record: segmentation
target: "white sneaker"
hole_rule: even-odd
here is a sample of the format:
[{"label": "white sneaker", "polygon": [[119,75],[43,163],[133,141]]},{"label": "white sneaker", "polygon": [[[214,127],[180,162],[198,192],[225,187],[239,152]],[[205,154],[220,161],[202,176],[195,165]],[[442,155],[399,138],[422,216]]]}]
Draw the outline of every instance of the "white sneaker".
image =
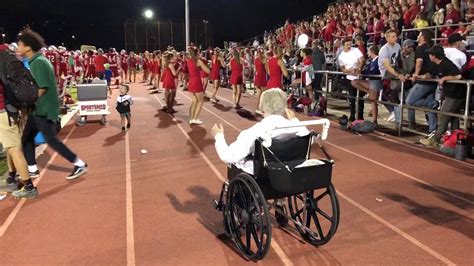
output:
[{"label": "white sneaker", "polygon": [[386,118],[386,121],[391,122],[395,121],[395,113],[393,112],[391,112],[389,116],[389,117]]},{"label": "white sneaker", "polygon": [[256,114],[263,116],[263,112],[262,111],[258,109],[258,110],[255,111]]},{"label": "white sneaker", "polygon": [[192,124],[199,125],[203,124],[203,121],[199,120],[200,119],[196,119],[192,122],[194,123]]},{"label": "white sneaker", "polygon": [[189,124],[191,125],[194,124],[194,119],[190,119],[192,120],[189,120]]}]

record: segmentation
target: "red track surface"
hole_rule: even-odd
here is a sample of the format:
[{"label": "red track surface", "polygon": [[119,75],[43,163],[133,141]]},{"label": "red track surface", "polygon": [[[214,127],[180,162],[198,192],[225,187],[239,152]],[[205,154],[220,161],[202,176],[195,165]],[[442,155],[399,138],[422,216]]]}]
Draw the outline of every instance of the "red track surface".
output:
[{"label": "red track surface", "polygon": [[[178,92],[180,105],[174,121],[168,114],[160,112],[162,94],[150,95],[143,85],[133,85],[130,93],[135,99],[132,128],[128,133],[121,133],[118,114],[113,113],[107,126],[92,123],[78,129],[72,123],[61,133],[68,145],[90,164],[90,173],[77,181],[69,182],[64,179],[71,166],[49,149],[40,159],[43,170],[38,186],[41,194],[37,200],[20,201],[9,198],[0,202],[0,249],[2,253],[2,264],[139,264],[174,264],[239,265],[245,262],[233,248],[232,243],[223,236],[222,214],[214,210],[211,201],[219,196],[222,181],[226,175],[226,167],[218,158],[209,132],[214,123],[223,123],[227,140],[232,141],[242,129],[248,128],[255,122],[240,115],[230,108],[231,93],[224,89],[220,91],[221,102],[216,106],[206,103],[201,115],[204,125],[191,127],[187,124],[190,99],[188,93]],[[340,226],[334,238],[325,246],[317,248],[303,242],[292,230],[284,231],[274,226],[272,247],[266,258],[259,263],[267,265],[366,264],[432,265],[437,264],[474,264],[474,206],[473,165],[445,158],[430,151],[411,146],[390,137],[386,138],[373,134],[362,136],[353,135],[332,127],[326,147],[336,163],[332,179],[339,196],[341,212]],[[254,109],[255,98],[243,97],[242,105]],[[140,149],[146,149],[148,153],[141,156]]]}]

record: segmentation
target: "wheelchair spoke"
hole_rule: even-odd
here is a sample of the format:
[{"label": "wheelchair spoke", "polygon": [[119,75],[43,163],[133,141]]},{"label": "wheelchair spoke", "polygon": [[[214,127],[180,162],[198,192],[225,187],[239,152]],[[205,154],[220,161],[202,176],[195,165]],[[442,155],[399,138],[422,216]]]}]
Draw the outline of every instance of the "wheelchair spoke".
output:
[{"label": "wheelchair spoke", "polygon": [[262,248],[261,247],[261,244],[259,239],[258,236],[257,231],[254,226],[255,225],[250,225],[251,227],[251,233],[254,240],[258,249]]},{"label": "wheelchair spoke", "polygon": [[333,218],[331,217],[323,211],[320,209],[318,208],[314,209],[328,220],[332,222],[333,222]]},{"label": "wheelchair spoke", "polygon": [[248,254],[250,254],[251,250],[251,231],[250,226],[252,225],[248,224],[246,226],[246,244],[247,244],[246,246]]},{"label": "wheelchair spoke", "polygon": [[244,191],[243,192],[242,188],[240,184],[237,184],[237,188],[238,198],[241,203],[243,203],[244,206],[247,206],[246,197]]},{"label": "wheelchair spoke", "polygon": [[313,212],[311,216],[313,216],[313,219],[315,223],[318,233],[321,239],[324,238],[323,232],[318,218],[316,212]]},{"label": "wheelchair spoke", "polygon": [[316,198],[314,199],[317,201],[318,201],[324,197],[324,196],[328,195],[329,191],[327,189],[325,192],[320,195]]}]

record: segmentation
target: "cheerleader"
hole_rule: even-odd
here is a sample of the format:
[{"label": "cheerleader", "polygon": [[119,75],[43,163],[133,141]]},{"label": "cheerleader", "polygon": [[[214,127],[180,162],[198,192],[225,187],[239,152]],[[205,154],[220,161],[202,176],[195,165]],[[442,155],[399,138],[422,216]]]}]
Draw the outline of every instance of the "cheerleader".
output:
[{"label": "cheerleader", "polygon": [[233,108],[235,109],[239,109],[242,107],[239,105],[240,101],[242,92],[243,78],[243,64],[242,64],[239,50],[236,47],[233,51],[233,57],[230,61],[231,75],[230,84],[232,85],[233,93]]},{"label": "cheerleader", "polygon": [[142,66],[143,70],[143,81],[141,82],[146,83],[148,81],[150,65],[150,56],[148,51],[145,51],[144,55],[143,53],[143,62]]},{"label": "cheerleader", "polygon": [[217,103],[218,101],[216,97],[217,92],[220,86],[220,73],[219,73],[221,68],[225,67],[225,63],[219,48],[214,48],[214,53],[212,57],[211,70],[211,79],[213,82],[214,88],[210,101],[214,103]]},{"label": "cheerleader", "polygon": [[164,111],[172,114],[176,112],[173,107],[175,101],[176,93],[176,84],[177,80],[176,78],[180,69],[176,69],[176,53],[170,52],[163,56],[163,71],[162,75],[163,83],[163,87],[165,91],[165,97],[166,107]]},{"label": "cheerleader", "polygon": [[266,63],[267,65],[267,60],[265,56],[265,52],[262,48],[258,48],[257,51],[257,55],[254,62],[254,74],[255,72],[254,81],[254,85],[256,90],[257,102],[257,107],[255,113],[259,115],[263,115],[263,113],[259,108],[260,101],[262,90],[265,90],[267,81],[266,78],[267,74],[265,68]]},{"label": "cheerleader", "polygon": [[269,75],[269,80],[267,84],[267,88],[278,88],[283,89],[282,80],[282,75],[286,77],[288,76],[288,72],[284,63],[282,59],[283,55],[283,51],[281,47],[277,46],[276,45],[273,49],[273,55],[268,61],[266,65],[266,70]]},{"label": "cheerleader", "polygon": [[198,117],[201,111],[204,101],[204,93],[203,82],[202,84],[200,69],[208,74],[211,72],[206,65],[202,60],[198,58],[198,50],[194,47],[189,47],[189,57],[186,61],[187,69],[189,73],[189,79],[188,90],[192,95],[192,103],[190,107],[189,114],[190,118],[189,122],[192,126],[194,124],[198,125],[203,123]]}]

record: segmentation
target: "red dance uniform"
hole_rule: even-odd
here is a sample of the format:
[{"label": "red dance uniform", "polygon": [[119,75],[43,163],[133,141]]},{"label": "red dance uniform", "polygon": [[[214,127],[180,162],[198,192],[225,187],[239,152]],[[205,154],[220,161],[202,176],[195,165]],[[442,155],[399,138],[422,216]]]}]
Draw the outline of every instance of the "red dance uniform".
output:
[{"label": "red dance uniform", "polygon": [[278,62],[279,58],[273,57],[268,60],[269,74],[270,78],[267,84],[268,89],[269,88],[278,88],[282,89],[283,88],[282,81],[282,72],[280,66],[279,67]]},{"label": "red dance uniform", "polygon": [[200,73],[200,69],[197,65],[192,59],[187,59],[186,63],[188,71],[189,71],[189,78],[188,91],[192,93],[197,93],[204,92],[203,85],[201,79]]},{"label": "red dance uniform", "polygon": [[255,68],[256,70],[254,82],[255,86],[259,88],[263,88],[267,85],[265,65],[259,60],[261,59],[257,57],[254,62],[255,64]]},{"label": "red dance uniform", "polygon": [[162,75],[163,83],[163,88],[166,89],[176,89],[176,80],[175,82],[176,77],[173,74],[168,65],[163,71],[163,77]]},{"label": "red dance uniform", "polygon": [[237,62],[237,60],[233,58],[230,62],[232,73],[231,72],[230,84],[233,85],[242,85],[243,83],[243,68],[241,63]]},{"label": "red dance uniform", "polygon": [[[209,76],[209,74],[205,72],[205,71],[201,69],[200,72],[201,79],[202,78],[208,78]],[[207,59],[203,58],[201,58],[201,60],[205,65],[209,65],[206,63],[208,62]]]},{"label": "red dance uniform", "polygon": [[219,69],[220,71],[220,61],[216,58],[218,57],[214,57],[212,61],[211,72],[211,80],[220,80]]},{"label": "red dance uniform", "polygon": [[89,78],[94,78],[95,76],[95,63],[94,65],[95,60],[95,56],[91,55],[93,56],[89,56],[85,59],[87,67],[86,76],[84,77]]}]

